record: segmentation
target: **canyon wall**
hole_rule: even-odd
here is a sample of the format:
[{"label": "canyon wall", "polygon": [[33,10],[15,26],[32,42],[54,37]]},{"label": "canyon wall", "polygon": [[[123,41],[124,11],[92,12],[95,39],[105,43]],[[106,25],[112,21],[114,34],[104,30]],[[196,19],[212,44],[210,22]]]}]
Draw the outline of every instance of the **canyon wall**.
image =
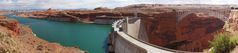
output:
[{"label": "canyon wall", "polygon": [[202,13],[193,13],[186,16],[180,21],[178,23],[177,18],[178,18],[176,12],[164,12],[166,13],[154,14],[153,13],[153,17],[149,17],[145,18],[142,19],[144,24],[149,38],[149,42],[154,44],[157,45],[173,49],[176,49],[186,51],[200,52],[204,50],[202,49],[206,49],[210,47],[208,45],[209,43],[208,41],[212,40],[214,35],[217,31],[222,30],[223,26],[225,23],[225,22],[215,17],[207,15],[208,14]]},{"label": "canyon wall", "polygon": [[150,17],[142,18],[142,20],[143,22],[148,35],[149,42],[156,45],[163,46],[167,45],[170,41],[172,41],[176,39],[175,35],[176,29],[176,13],[174,12],[164,12],[166,13],[157,14],[153,14],[152,17]]},{"label": "canyon wall", "polygon": [[183,43],[183,45],[178,46],[178,48],[177,49],[189,51],[203,51],[203,49],[205,49],[209,48],[209,42],[207,42],[213,40],[213,38],[216,32],[217,32],[222,29],[225,23],[226,22],[219,19],[219,18],[207,15],[205,14],[207,13],[193,13],[191,14],[190,14],[183,18],[182,21],[179,22],[176,29],[177,29],[176,35],[176,39],[180,41],[185,41],[188,43]]}]

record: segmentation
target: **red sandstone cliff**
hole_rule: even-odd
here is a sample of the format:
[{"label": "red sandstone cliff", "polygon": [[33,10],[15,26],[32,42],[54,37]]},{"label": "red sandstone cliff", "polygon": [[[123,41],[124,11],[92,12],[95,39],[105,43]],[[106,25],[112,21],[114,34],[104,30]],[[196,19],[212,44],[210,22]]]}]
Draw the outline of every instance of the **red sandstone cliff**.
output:
[{"label": "red sandstone cliff", "polygon": [[186,16],[181,20],[179,21],[177,21],[176,12],[168,12],[166,13],[154,14],[153,17],[143,19],[144,25],[145,23],[146,30],[149,36],[149,42],[157,45],[166,47],[174,49],[182,50],[187,51],[196,51],[194,52],[203,51],[203,49],[205,49],[209,48],[208,45],[209,44],[208,41],[212,40],[214,35],[213,34],[222,29],[225,22],[215,17],[210,16],[202,13],[193,13]]},{"label": "red sandstone cliff", "polygon": [[17,20],[10,19],[6,19],[6,17],[2,16],[0,16],[0,25],[7,28],[8,29],[10,29],[7,31],[11,32],[11,34],[10,32],[11,36],[15,36],[19,34],[20,26],[20,25],[17,21]]},{"label": "red sandstone cliff", "polygon": [[218,18],[211,16],[208,15],[204,13],[194,13],[190,14],[183,18],[179,23],[176,29],[177,29],[176,35],[176,39],[179,40],[187,40],[192,41],[188,43],[180,46],[177,48],[181,50],[192,51],[203,51],[203,49],[209,48],[208,45],[209,47],[209,42],[207,41],[211,41],[213,38],[215,34],[214,33],[218,32],[220,29],[221,31],[224,25],[226,23]]},{"label": "red sandstone cliff", "polygon": [[142,19],[145,24],[146,30],[149,38],[149,42],[160,46],[164,46],[168,44],[169,42],[174,40],[176,39],[175,35],[176,29],[176,13],[174,12],[175,13],[171,12],[164,12],[166,13],[157,14],[153,14],[153,16],[152,17],[144,18]]}]

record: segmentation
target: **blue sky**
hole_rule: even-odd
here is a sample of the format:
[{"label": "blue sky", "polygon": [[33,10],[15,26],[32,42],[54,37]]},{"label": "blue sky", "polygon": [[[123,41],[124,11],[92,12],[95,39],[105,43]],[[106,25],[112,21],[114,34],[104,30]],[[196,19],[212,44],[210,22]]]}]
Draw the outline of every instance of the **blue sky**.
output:
[{"label": "blue sky", "polygon": [[26,9],[32,8],[36,8],[45,9],[49,8],[62,9],[71,9],[86,8],[91,9],[97,7],[106,7],[113,8],[118,7],[125,6],[133,4],[238,4],[238,0],[0,0],[0,7],[1,5],[0,9],[21,9],[28,8]]}]

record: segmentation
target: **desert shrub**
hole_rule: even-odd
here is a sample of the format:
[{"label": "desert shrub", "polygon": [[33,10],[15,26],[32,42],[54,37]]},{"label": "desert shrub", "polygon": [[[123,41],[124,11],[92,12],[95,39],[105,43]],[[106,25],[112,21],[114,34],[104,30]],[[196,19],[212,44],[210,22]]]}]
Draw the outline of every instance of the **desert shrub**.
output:
[{"label": "desert shrub", "polygon": [[11,47],[16,44],[15,43],[10,37],[8,37],[10,36],[5,33],[0,32],[0,42],[1,44],[5,44],[6,46],[6,44],[12,46],[10,47],[6,47],[2,48],[1,46],[0,50],[0,53],[16,53],[16,50]]},{"label": "desert shrub", "polygon": [[214,40],[210,42],[210,46],[212,47],[211,53],[228,53],[232,50],[234,49],[237,44],[237,41],[233,40],[230,39],[232,38],[228,37],[232,35],[228,33],[219,33],[219,34],[215,36]]},{"label": "desert shrub", "polygon": [[12,45],[16,45],[16,43],[12,38],[11,39],[9,34],[0,32],[0,41],[1,43],[5,43],[12,46]]},{"label": "desert shrub", "polygon": [[9,48],[0,48],[0,53],[17,53],[16,50]]},{"label": "desert shrub", "polygon": [[231,37],[230,36],[230,41],[235,44],[238,45],[238,33],[236,33],[236,34]]},{"label": "desert shrub", "polygon": [[3,39],[6,35],[7,34],[1,33],[0,34],[0,39]]}]

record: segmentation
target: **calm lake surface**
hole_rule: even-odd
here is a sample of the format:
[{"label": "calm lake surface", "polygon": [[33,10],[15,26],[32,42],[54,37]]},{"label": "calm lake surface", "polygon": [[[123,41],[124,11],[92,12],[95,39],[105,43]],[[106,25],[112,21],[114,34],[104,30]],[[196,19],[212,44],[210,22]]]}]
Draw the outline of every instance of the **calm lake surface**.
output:
[{"label": "calm lake surface", "polygon": [[26,18],[22,18],[12,15],[5,15],[9,17],[9,18],[13,18],[16,19],[21,23],[27,25],[31,26],[30,27],[33,31],[39,37],[50,42],[55,42],[59,43],[64,46],[76,46],[80,47],[81,50],[88,51],[90,53],[105,53],[107,45],[106,44],[106,40],[108,36],[108,35],[111,31],[112,28],[111,25],[101,25],[93,24],[77,23],[59,22],[43,20],[35,19]]}]

